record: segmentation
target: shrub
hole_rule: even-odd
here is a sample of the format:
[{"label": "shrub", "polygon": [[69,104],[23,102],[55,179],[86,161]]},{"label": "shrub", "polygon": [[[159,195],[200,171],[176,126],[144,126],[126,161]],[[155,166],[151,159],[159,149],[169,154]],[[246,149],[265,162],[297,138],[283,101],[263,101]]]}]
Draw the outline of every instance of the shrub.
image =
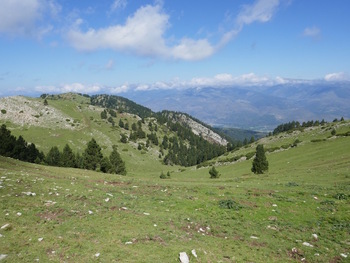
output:
[{"label": "shrub", "polygon": [[248,160],[252,158],[255,154],[255,152],[250,152],[245,155],[247,159]]},{"label": "shrub", "polygon": [[2,114],[6,114],[8,112],[4,109],[2,109],[1,112]]},{"label": "shrub", "polygon": [[242,206],[238,203],[233,200],[229,199],[227,200],[220,200],[219,203],[219,207],[226,209],[230,209],[239,210],[244,207]]},{"label": "shrub", "polygon": [[346,194],[342,193],[338,193],[332,196],[334,197],[334,198],[338,200],[347,200],[348,196]]},{"label": "shrub", "polygon": [[214,166],[209,170],[210,178],[214,179],[217,178],[221,177],[220,176],[220,173],[216,170]]}]

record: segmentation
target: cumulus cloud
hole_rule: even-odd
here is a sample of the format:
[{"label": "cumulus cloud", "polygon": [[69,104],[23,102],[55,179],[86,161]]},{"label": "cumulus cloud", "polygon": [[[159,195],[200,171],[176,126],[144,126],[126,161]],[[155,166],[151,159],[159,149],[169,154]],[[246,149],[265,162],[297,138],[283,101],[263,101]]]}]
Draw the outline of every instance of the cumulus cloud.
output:
[{"label": "cumulus cloud", "polygon": [[55,1],[51,0],[1,0],[0,17],[0,33],[8,35],[12,37],[19,36],[30,36],[40,38],[45,34],[52,30],[52,25],[41,23],[44,17],[55,17],[60,12],[61,8]]},{"label": "cumulus cloud", "polygon": [[124,84],[122,85],[117,87],[111,88],[109,89],[110,93],[115,94],[125,93],[130,90],[130,86],[128,84]]},{"label": "cumulus cloud", "polygon": [[101,91],[102,89],[103,88],[98,85],[85,85],[81,83],[74,83],[70,84],[65,84],[58,86],[38,86],[34,89],[38,92],[49,93],[65,93],[69,92],[82,93],[97,93]]},{"label": "cumulus cloud", "polygon": [[309,27],[305,28],[303,32],[303,36],[306,37],[316,38],[320,36],[321,35],[321,31],[318,27],[314,26],[313,27]]},{"label": "cumulus cloud", "polygon": [[324,78],[325,80],[330,82],[335,81],[346,81],[350,80],[350,77],[346,74],[343,72],[336,72],[338,73],[333,73],[327,74]]},{"label": "cumulus cloud", "polygon": [[[143,56],[154,57],[160,57],[168,59],[183,60],[191,61],[204,59],[211,56],[218,50],[225,45],[237,35],[242,29],[244,25],[248,25],[254,22],[266,22],[270,20],[279,5],[279,0],[257,0],[251,5],[245,5],[237,17],[234,28],[223,33],[221,38],[216,45],[211,43],[208,38],[197,39],[185,37],[170,42],[166,37],[166,33],[170,26],[170,16],[164,12],[161,2],[154,5],[146,5],[139,8],[135,13],[128,17],[125,23],[96,29],[92,28],[85,30],[81,29],[81,20],[73,25],[67,34],[67,39],[72,46],[78,50],[83,51],[94,51],[100,49],[110,49],[123,52],[127,52]],[[126,1],[120,0],[113,2],[112,9],[120,8],[126,5]]]}]

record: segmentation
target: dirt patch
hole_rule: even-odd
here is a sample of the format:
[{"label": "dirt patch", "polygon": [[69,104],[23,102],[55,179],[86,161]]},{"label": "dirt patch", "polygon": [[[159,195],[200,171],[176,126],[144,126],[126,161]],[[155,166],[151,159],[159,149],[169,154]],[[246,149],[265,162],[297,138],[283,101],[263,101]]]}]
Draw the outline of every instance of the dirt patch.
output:
[{"label": "dirt patch", "polygon": [[55,211],[48,211],[41,213],[37,214],[40,218],[44,220],[51,221],[56,220],[54,221],[62,222],[64,221],[63,218],[61,218],[64,214],[65,210],[63,209],[59,209]]}]

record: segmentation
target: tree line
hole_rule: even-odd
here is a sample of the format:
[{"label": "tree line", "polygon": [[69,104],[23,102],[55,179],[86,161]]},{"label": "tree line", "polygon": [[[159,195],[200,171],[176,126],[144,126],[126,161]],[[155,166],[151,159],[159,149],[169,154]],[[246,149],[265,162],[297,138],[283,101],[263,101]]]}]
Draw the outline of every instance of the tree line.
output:
[{"label": "tree line", "polygon": [[16,139],[3,123],[0,129],[0,155],[16,159],[27,162],[42,164],[53,166],[77,168],[99,171],[107,173],[126,175],[126,170],[125,163],[122,159],[117,149],[116,145],[112,145],[112,152],[108,157],[104,157],[101,151],[101,148],[93,137],[90,141],[89,141],[86,148],[82,154],[78,153],[74,153],[68,144],[66,144],[61,153],[57,146],[53,146],[46,155],[37,149],[34,143],[27,143],[21,135]]},{"label": "tree line", "polygon": [[[321,121],[317,120],[315,121],[313,120],[301,123],[297,121],[294,121],[278,125],[273,131],[273,135],[279,134],[279,133],[291,131],[296,130],[300,130],[304,128],[313,127],[326,124],[327,123],[323,118]],[[337,122],[339,121],[337,118],[333,120],[333,122]],[[340,121],[344,121],[344,120],[343,116],[340,120]]]}]

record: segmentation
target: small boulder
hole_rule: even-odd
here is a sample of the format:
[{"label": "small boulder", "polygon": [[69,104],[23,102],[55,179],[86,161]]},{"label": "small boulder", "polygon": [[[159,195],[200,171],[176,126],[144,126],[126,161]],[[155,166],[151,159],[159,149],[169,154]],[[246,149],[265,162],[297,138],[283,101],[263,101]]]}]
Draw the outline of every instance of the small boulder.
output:
[{"label": "small boulder", "polygon": [[189,258],[186,252],[180,252],[179,258],[181,263],[189,263]]}]

